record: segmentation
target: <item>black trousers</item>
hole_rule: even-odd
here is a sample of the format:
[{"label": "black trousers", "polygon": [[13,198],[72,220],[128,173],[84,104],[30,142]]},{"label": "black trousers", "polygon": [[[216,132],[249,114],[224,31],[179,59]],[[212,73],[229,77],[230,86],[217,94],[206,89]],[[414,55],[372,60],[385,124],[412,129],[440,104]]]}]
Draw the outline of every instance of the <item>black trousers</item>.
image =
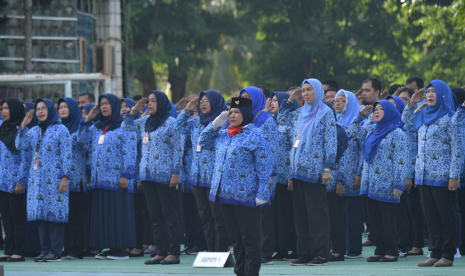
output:
[{"label": "black trousers", "polygon": [[40,238],[41,248],[41,253],[46,255],[51,253],[60,258],[61,258],[64,243],[65,223],[61,223],[45,221],[38,221],[39,234]]},{"label": "black trousers", "polygon": [[330,238],[332,253],[346,254],[346,235],[347,234],[346,227],[346,221],[345,210],[344,197],[339,196],[335,193],[327,193],[326,195],[328,203],[328,207],[330,220]]},{"label": "black trousers", "polygon": [[202,225],[199,214],[197,210],[197,204],[193,193],[183,193],[183,211],[184,228],[185,244],[185,248],[189,249],[195,247],[203,250],[206,249],[206,244],[205,237]]},{"label": "black trousers", "polygon": [[366,195],[362,195],[364,196],[361,196],[362,206],[362,210],[363,220],[366,227],[366,232],[370,232],[369,233],[367,240],[373,241],[373,238],[371,234],[371,229],[369,218],[368,209],[368,205],[367,201],[368,197]]},{"label": "black trousers", "polygon": [[368,218],[370,222],[370,231],[376,247],[375,251],[375,255],[379,255],[383,256],[385,255],[398,256],[397,241],[396,214],[396,207],[397,203],[389,203],[375,200],[367,197],[366,201],[368,209]]},{"label": "black trousers", "polygon": [[465,236],[465,189],[463,188],[458,190],[458,198],[459,208],[462,220],[462,229],[461,227],[462,231],[457,235],[461,235],[462,239],[462,244],[460,245],[458,245],[461,249],[462,252],[464,252],[465,246]]},{"label": "black trousers", "polygon": [[207,246],[207,250],[210,252],[227,252],[230,242],[228,234],[221,209],[220,204],[213,202],[209,200],[210,188],[200,187],[196,186],[192,186],[193,191],[197,205],[197,208],[202,222],[206,240]]},{"label": "black trousers", "polygon": [[83,192],[69,192],[69,218],[68,222],[65,227],[65,237],[64,244],[66,251],[70,254],[74,254],[78,256],[83,256],[85,243],[85,223],[86,215],[84,211],[87,197],[87,194]]},{"label": "black trousers", "polygon": [[408,213],[408,207],[409,193],[403,193],[400,199],[400,203],[396,205],[396,222],[397,230],[398,248],[403,252],[407,252],[410,247],[410,223]]},{"label": "black trousers", "polygon": [[278,224],[278,232],[274,234],[278,236],[278,241],[276,245],[277,251],[283,254],[288,254],[288,251],[297,251],[297,246],[296,233],[294,215],[293,196],[293,192],[287,189],[288,185],[278,184],[276,186],[275,194],[274,209],[277,214],[277,218],[274,224]]},{"label": "black trousers", "polygon": [[327,198],[326,197],[326,186],[319,183],[308,183],[297,179],[293,179],[293,197],[295,222],[298,244],[298,257],[302,260],[310,260],[318,256],[326,258],[329,252],[330,232],[330,222]]},{"label": "black trousers", "polygon": [[13,254],[24,256],[26,247],[25,246],[27,214],[26,209],[26,194],[16,194],[0,191],[0,211],[3,222],[3,226],[5,233],[5,237],[4,241],[5,245],[5,249],[4,254],[7,255],[15,255]]},{"label": "black trousers", "polygon": [[145,194],[145,197],[150,214],[154,235],[154,241],[158,251],[158,255],[162,256],[173,255],[180,256],[180,246],[181,238],[180,225],[177,207],[177,191],[174,187],[170,188],[168,184],[163,184],[147,181],[142,182]]},{"label": "black trousers", "polygon": [[420,197],[420,190],[418,186],[411,188],[409,196],[408,205],[410,224],[412,232],[412,239],[413,247],[418,248],[423,248],[424,246],[424,214]]},{"label": "black trousers", "polygon": [[259,275],[259,271],[261,266],[261,243],[259,223],[259,212],[257,208],[253,208],[240,206],[221,204],[221,208],[226,226],[233,246],[235,260],[236,260],[234,271],[237,275]]},{"label": "black trousers", "polygon": [[444,258],[453,261],[457,246],[456,231],[456,216],[455,211],[456,197],[455,192],[448,191],[448,187],[438,187],[423,185],[419,186],[423,209],[425,214],[426,221],[428,226],[430,239],[429,249],[431,252],[431,258]]},{"label": "black trousers", "polygon": [[364,228],[363,224],[362,207],[362,201],[360,196],[356,196],[354,197],[345,197],[345,207],[347,223],[347,253],[358,254],[362,254],[362,236]]},{"label": "black trousers", "polygon": [[274,202],[271,202],[271,205],[265,205],[260,208],[259,207],[260,225],[260,233],[262,246],[261,257],[266,260],[272,260],[272,256],[275,250],[275,239],[274,234],[275,230],[274,225]]},{"label": "black trousers", "polygon": [[135,222],[136,240],[136,244],[135,248],[138,249],[143,249],[143,247],[145,239],[145,234],[147,221],[146,218],[146,204],[145,195],[140,193],[134,193],[134,202]]},{"label": "black trousers", "polygon": [[90,247],[91,233],[91,220],[92,200],[92,194],[93,196],[92,190],[87,190],[86,195],[84,209],[85,214],[84,223],[84,232],[85,242],[84,247],[87,252],[89,252],[92,250],[96,250],[100,251],[100,249],[91,249]]}]

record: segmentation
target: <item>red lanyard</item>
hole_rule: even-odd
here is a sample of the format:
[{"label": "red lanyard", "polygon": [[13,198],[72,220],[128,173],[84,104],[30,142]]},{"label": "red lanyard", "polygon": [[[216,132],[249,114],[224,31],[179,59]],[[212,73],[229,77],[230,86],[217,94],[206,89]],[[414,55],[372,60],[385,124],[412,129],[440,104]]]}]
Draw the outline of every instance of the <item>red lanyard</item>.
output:
[{"label": "red lanyard", "polygon": [[109,127],[110,125],[111,124],[107,125],[107,127],[102,131],[101,135],[105,135],[105,133]]},{"label": "red lanyard", "polygon": [[318,107],[316,111],[312,114],[310,118],[309,118],[304,126],[301,131],[303,131],[308,124],[311,120],[316,114],[319,110],[323,103],[321,103]]}]

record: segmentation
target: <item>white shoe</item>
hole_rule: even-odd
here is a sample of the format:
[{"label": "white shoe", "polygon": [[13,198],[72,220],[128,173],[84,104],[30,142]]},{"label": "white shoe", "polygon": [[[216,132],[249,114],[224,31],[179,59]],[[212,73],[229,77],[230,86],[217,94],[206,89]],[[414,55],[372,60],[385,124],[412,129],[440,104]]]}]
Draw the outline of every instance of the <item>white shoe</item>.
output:
[{"label": "white shoe", "polygon": [[460,250],[457,248],[456,254],[454,255],[454,259],[460,259],[462,257],[460,253]]}]

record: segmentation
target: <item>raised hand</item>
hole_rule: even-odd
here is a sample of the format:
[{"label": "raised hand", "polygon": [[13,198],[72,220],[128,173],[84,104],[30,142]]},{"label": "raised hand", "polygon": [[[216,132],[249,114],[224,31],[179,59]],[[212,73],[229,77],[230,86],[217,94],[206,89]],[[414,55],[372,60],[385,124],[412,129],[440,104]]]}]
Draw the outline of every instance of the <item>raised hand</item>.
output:
[{"label": "raised hand", "polygon": [[379,97],[379,100],[383,100],[384,99],[388,96],[389,92],[386,90],[382,92]]},{"label": "raised hand", "polygon": [[131,109],[130,114],[133,115],[137,114],[139,112],[144,108],[148,98],[144,97],[140,99],[135,106]]},{"label": "raised hand", "polygon": [[404,88],[406,86],[399,86],[393,95],[393,96],[397,96],[398,97],[400,93],[400,90]]},{"label": "raised hand", "polygon": [[229,112],[228,111],[224,111],[219,115],[218,115],[212,123],[212,126],[215,130],[218,129],[224,125],[228,120],[228,116]]},{"label": "raised hand", "polygon": [[269,98],[266,100],[266,104],[265,107],[263,111],[268,113],[270,111],[271,107],[271,98]]},{"label": "raised hand", "polygon": [[419,102],[420,102],[425,98],[424,93],[424,88],[417,90],[412,96],[410,100],[409,107],[413,106]]},{"label": "raised hand", "polygon": [[361,118],[362,117],[367,116],[372,113],[373,109],[373,106],[371,105],[367,105],[363,107],[360,111]]},{"label": "raised hand", "polygon": [[198,103],[199,98],[197,97],[196,97],[190,101],[186,106],[185,109],[186,113],[191,113],[189,112],[194,111]]},{"label": "raised hand", "polygon": [[361,99],[361,95],[363,90],[361,89],[359,89],[355,94],[355,95],[360,102]]},{"label": "raised hand", "polygon": [[23,131],[28,124],[32,121],[34,112],[36,111],[33,110],[31,110],[27,112],[25,117],[24,118],[22,123],[21,124],[21,128]]},{"label": "raised hand", "polygon": [[301,97],[302,95],[302,91],[300,87],[296,89],[292,92],[292,93],[288,100],[288,102],[295,102],[293,101]]},{"label": "raised hand", "polygon": [[91,121],[98,115],[99,111],[99,106],[97,103],[89,112],[87,116],[86,117],[85,122],[87,122]]},{"label": "raised hand", "polygon": [[185,99],[184,97],[180,99],[175,105],[178,109],[183,109],[185,107],[186,97]]}]

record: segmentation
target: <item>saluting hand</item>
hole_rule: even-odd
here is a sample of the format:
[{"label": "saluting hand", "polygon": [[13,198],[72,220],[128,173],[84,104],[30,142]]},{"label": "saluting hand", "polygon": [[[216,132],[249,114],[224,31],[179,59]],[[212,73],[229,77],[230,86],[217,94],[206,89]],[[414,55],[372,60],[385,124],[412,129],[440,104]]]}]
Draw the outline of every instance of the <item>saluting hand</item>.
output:
[{"label": "saluting hand", "polygon": [[302,95],[302,91],[300,87],[296,89],[292,92],[292,93],[288,100],[288,102],[295,102],[293,101],[301,97]]},{"label": "saluting hand", "polygon": [[424,88],[417,90],[412,96],[410,100],[409,106],[411,107],[420,102],[425,98],[424,93]]},{"label": "saluting hand", "polygon": [[384,91],[380,94],[379,99],[382,100],[386,98],[388,96],[389,92],[386,90]]},{"label": "saluting hand", "polygon": [[186,113],[191,113],[189,112],[194,111],[198,103],[199,98],[197,97],[196,97],[190,101],[186,106],[185,109]]},{"label": "saluting hand", "polygon": [[33,110],[31,110],[27,112],[25,117],[24,118],[22,123],[21,124],[21,129],[24,130],[27,126],[32,121],[34,112],[36,111]]},{"label": "saluting hand", "polygon": [[212,123],[212,126],[215,130],[221,127],[228,121],[228,117],[229,111],[224,111],[219,115],[218,115]]},{"label": "saluting hand", "polygon": [[373,108],[373,106],[371,105],[367,105],[363,107],[360,111],[360,116],[363,117],[368,116],[371,112],[372,114]]},{"label": "saluting hand", "polygon": [[144,108],[148,98],[144,97],[140,99],[135,106],[131,109],[130,114],[133,115],[137,114],[139,112]]},{"label": "saluting hand", "polygon": [[393,96],[397,96],[397,98],[400,94],[400,90],[406,87],[404,86],[399,86],[393,95]]},{"label": "saluting hand", "polygon": [[266,100],[266,104],[265,107],[263,111],[267,113],[271,110],[271,98],[269,98]]},{"label": "saluting hand", "polygon": [[99,106],[97,103],[89,112],[84,122],[88,122],[91,121],[98,115],[99,111]]}]

